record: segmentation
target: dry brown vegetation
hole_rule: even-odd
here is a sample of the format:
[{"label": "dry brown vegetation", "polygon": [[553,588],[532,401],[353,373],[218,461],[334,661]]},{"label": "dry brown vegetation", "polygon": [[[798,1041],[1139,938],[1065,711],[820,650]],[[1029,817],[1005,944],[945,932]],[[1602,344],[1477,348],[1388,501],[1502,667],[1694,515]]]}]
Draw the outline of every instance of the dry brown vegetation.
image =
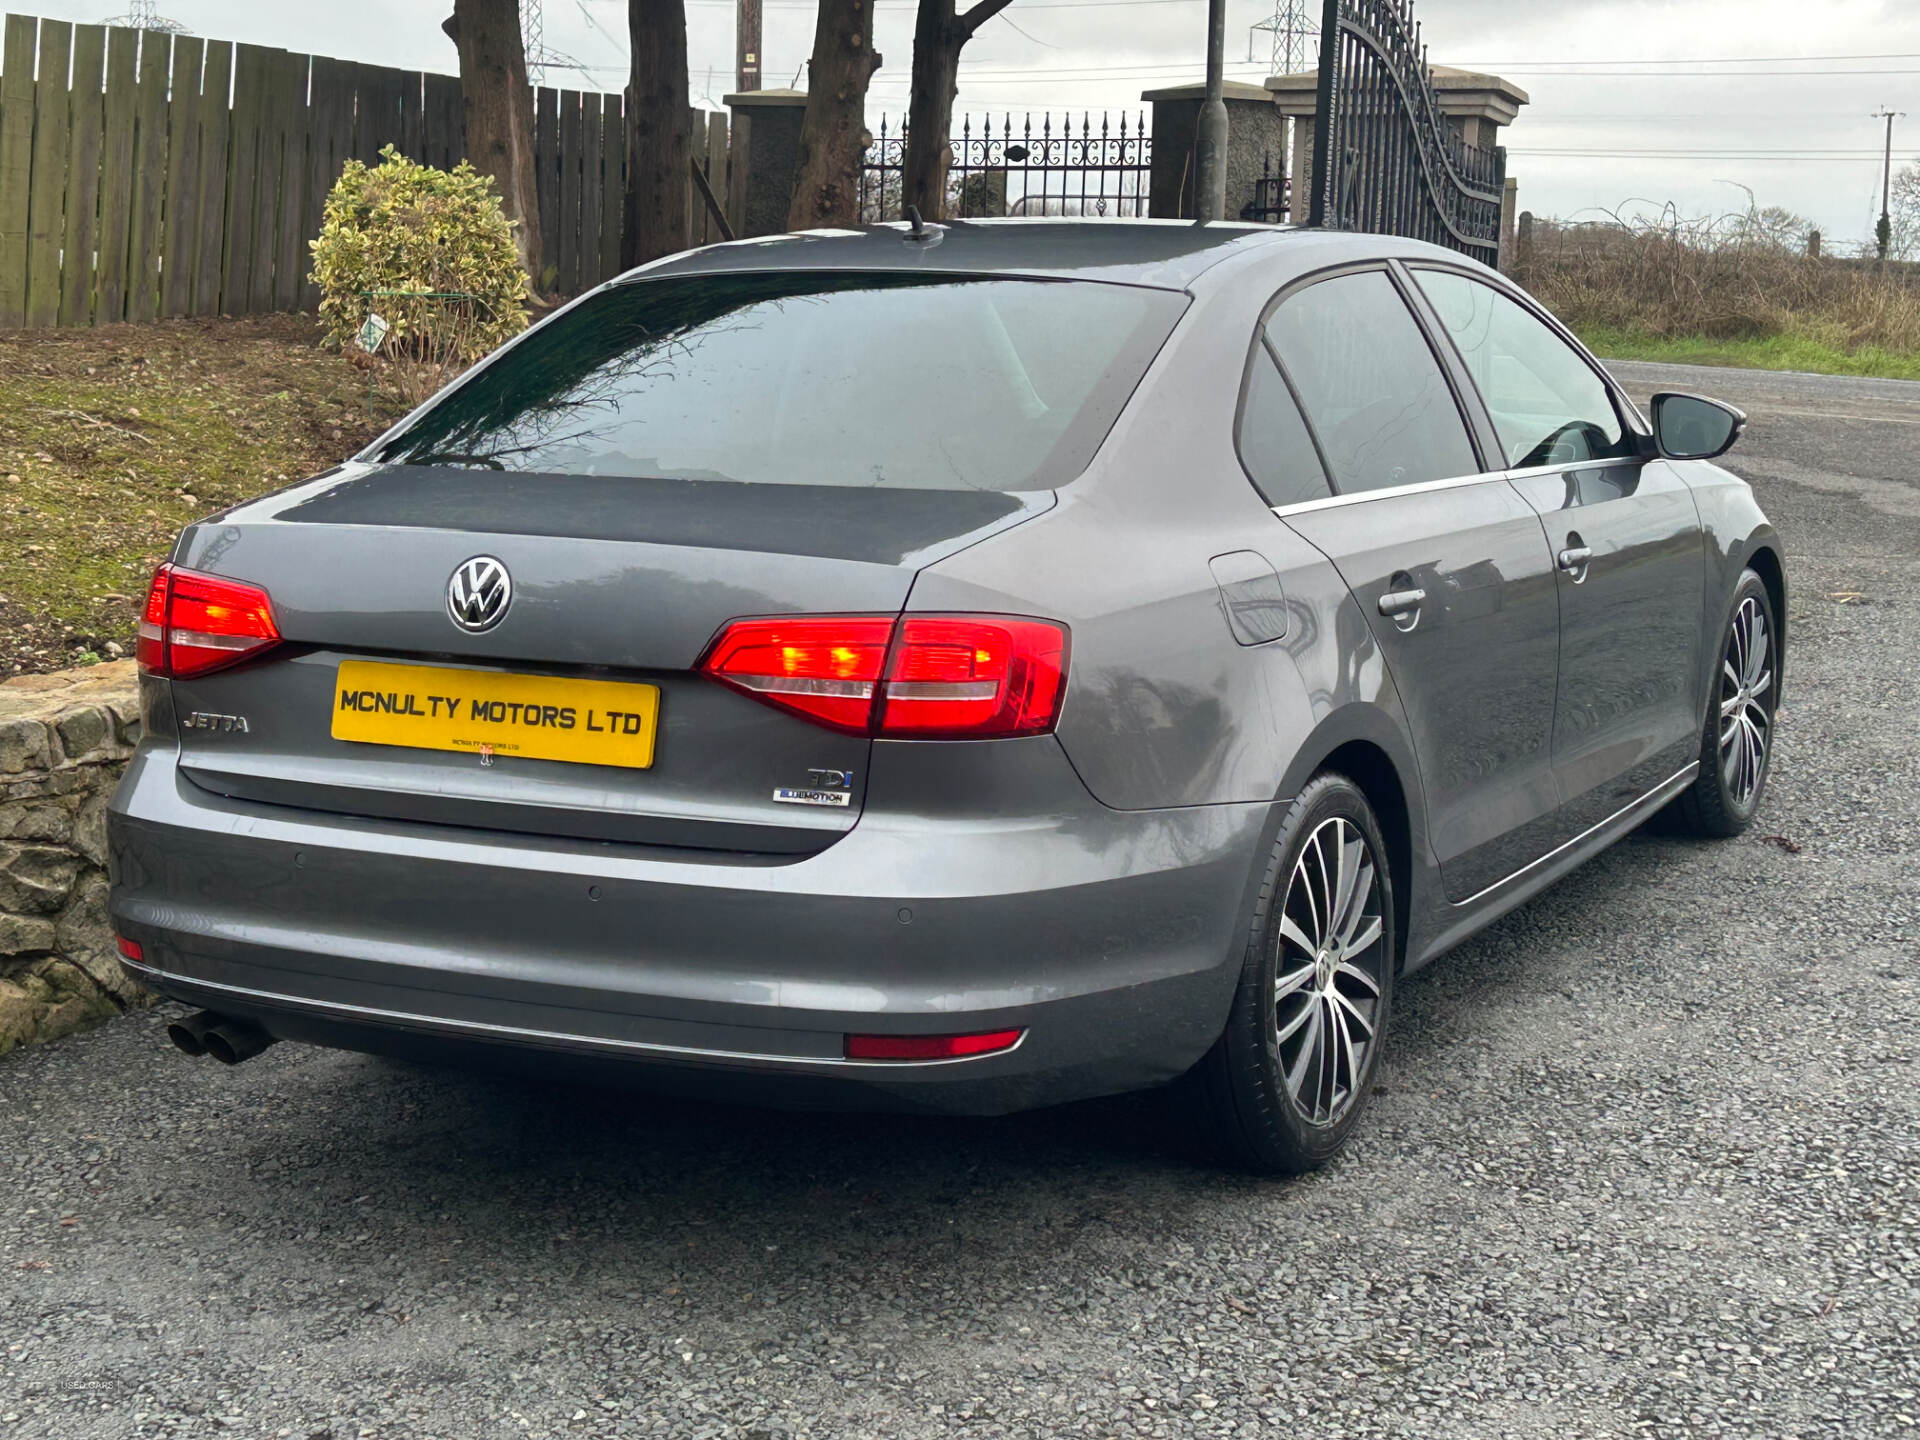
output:
[{"label": "dry brown vegetation", "polygon": [[1770,225],[1766,213],[1701,220],[1618,220],[1595,224],[1536,224],[1531,253],[1518,256],[1517,278],[1584,337],[1616,352],[1636,341],[1775,342],[1782,354],[1828,352],[1866,362],[1859,367],[1897,374],[1920,364],[1920,265],[1807,255],[1803,231],[1787,216]]}]

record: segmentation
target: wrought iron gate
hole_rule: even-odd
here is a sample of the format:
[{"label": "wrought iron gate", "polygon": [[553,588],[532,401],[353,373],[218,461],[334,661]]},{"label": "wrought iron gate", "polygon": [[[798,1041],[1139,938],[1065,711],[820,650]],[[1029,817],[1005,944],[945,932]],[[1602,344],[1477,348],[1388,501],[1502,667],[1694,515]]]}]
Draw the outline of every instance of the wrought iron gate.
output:
[{"label": "wrought iron gate", "polygon": [[[1008,113],[997,123],[987,116],[977,125],[970,114],[957,117],[947,187],[947,213],[954,218],[1068,216],[1138,218],[1148,214],[1152,144],[1144,113],[1114,117],[1103,111],[1096,126],[1089,112],[1079,118],[1025,115],[1017,128]],[[901,173],[907,141],[903,129],[891,129],[884,115],[863,160],[860,199],[862,220],[870,222],[901,219]]]},{"label": "wrought iron gate", "polygon": [[1468,146],[1440,108],[1410,0],[1324,0],[1309,223],[1313,225],[1405,236],[1448,246],[1491,264],[1497,262],[1505,171],[1505,148]]}]

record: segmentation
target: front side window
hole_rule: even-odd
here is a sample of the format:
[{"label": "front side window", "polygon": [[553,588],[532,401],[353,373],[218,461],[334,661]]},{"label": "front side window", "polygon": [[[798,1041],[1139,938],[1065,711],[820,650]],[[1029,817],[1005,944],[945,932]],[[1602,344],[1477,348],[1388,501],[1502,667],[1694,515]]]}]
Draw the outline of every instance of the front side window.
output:
[{"label": "front side window", "polygon": [[1453,272],[1418,269],[1417,279],[1459,352],[1489,412],[1510,468],[1579,463],[1634,454],[1635,450],[1602,379],[1560,336],[1517,302],[1487,284]]},{"label": "front side window", "polygon": [[1268,322],[1267,333],[1305,409],[1337,488],[1344,494],[1475,474],[1480,469],[1464,422],[1438,361],[1393,281],[1382,271],[1363,271],[1318,282],[1284,300]]},{"label": "front side window", "polygon": [[436,403],[377,453],[387,463],[471,466],[546,474],[798,485],[1007,491],[1054,488],[1083,471],[1188,302],[1180,293],[1103,283],[895,273],[781,271],[660,278],[616,285],[547,324]]}]

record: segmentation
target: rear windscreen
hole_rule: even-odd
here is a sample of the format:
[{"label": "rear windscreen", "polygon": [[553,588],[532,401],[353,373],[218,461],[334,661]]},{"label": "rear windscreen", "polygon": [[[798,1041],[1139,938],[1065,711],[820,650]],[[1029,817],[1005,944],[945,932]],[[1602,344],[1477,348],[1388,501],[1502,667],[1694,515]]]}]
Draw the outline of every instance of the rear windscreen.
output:
[{"label": "rear windscreen", "polygon": [[657,279],[616,285],[542,327],[429,408],[376,453],[386,463],[473,466],[550,474],[870,487],[1012,490],[1053,488],[1083,471],[1187,303],[1182,293],[1095,282],[790,271]]}]

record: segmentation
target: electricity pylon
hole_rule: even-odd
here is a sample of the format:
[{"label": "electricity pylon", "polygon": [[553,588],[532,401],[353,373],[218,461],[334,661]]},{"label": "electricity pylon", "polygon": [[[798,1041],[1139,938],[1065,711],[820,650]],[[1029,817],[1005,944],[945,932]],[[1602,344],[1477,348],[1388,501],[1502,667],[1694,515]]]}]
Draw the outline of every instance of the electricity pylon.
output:
[{"label": "electricity pylon", "polygon": [[1249,35],[1249,61],[1256,58],[1253,52],[1253,32],[1269,31],[1272,40],[1270,73],[1274,75],[1292,74],[1315,68],[1318,63],[1318,26],[1312,21],[1309,0],[1276,0],[1273,16],[1252,26]]},{"label": "electricity pylon", "polygon": [[573,70],[585,74],[585,68],[570,56],[547,47],[544,40],[544,0],[522,0],[521,11],[523,45],[529,85],[537,88],[544,83],[546,69],[550,67]]},{"label": "electricity pylon", "polygon": [[170,33],[185,33],[186,27],[176,21],[157,15],[155,9],[155,0],[130,0],[128,12],[123,15],[107,17],[100,23]]}]

